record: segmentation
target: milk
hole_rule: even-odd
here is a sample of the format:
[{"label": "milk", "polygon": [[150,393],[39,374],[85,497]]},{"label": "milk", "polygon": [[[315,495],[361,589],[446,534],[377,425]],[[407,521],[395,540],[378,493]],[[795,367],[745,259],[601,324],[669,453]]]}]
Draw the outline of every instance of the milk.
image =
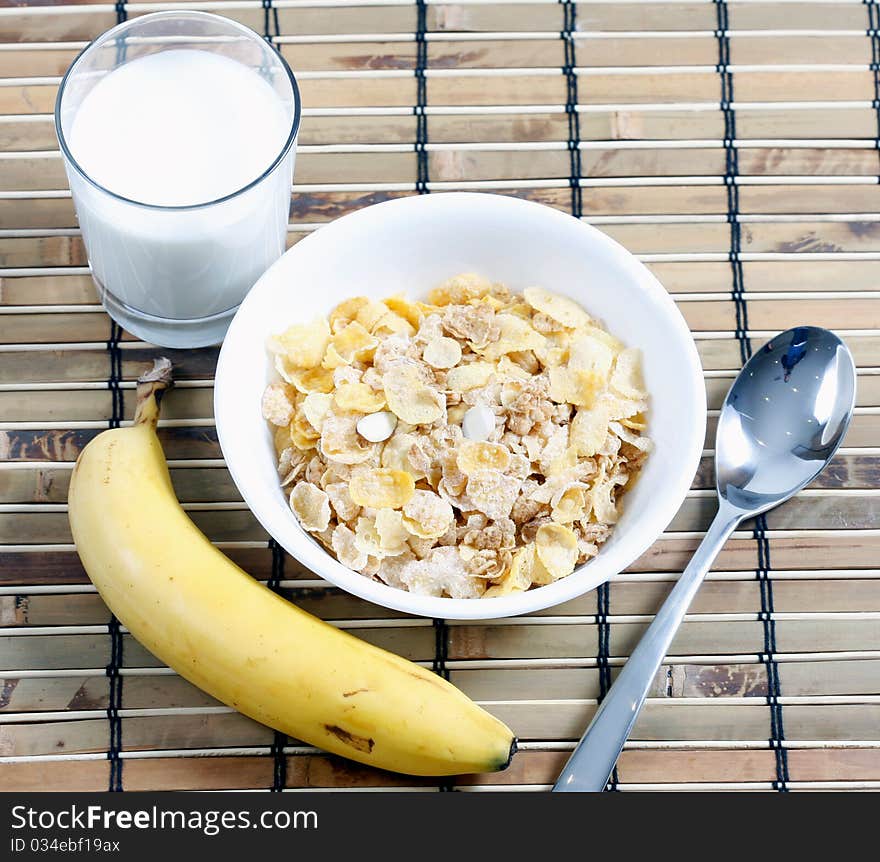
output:
[{"label": "milk", "polygon": [[[259,73],[231,58],[201,50],[174,49],[139,57],[107,73],[82,100],[65,135],[71,155],[85,174],[113,195],[101,191],[68,165],[68,174],[94,277],[112,314],[137,335],[169,346],[194,345],[192,330],[198,329],[197,344],[219,341],[233,312],[258,277],[284,251],[294,156],[293,147],[279,166],[253,188],[239,192],[262,176],[281,153],[292,127],[292,104],[284,102]],[[213,317],[213,327],[195,320]]]}]

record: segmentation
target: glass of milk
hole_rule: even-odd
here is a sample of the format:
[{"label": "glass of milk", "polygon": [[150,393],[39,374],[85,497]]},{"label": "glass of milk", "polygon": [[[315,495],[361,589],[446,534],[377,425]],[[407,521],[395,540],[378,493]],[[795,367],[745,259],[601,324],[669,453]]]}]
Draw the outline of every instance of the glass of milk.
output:
[{"label": "glass of milk", "polygon": [[56,129],[92,273],[105,308],[114,319],[135,336],[166,347],[193,347],[219,343],[244,295],[285,249],[300,105],[297,83],[286,62],[271,45],[245,26],[211,13],[174,11],[149,14],[123,23],[94,40],[75,60],[60,85],[55,112]]}]

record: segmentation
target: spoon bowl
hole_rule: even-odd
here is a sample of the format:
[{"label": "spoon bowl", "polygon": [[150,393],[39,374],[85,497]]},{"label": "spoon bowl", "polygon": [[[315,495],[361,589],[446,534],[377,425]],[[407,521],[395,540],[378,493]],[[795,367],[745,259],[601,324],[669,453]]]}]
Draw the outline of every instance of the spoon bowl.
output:
[{"label": "spoon bowl", "polygon": [[821,471],[839,445],[849,425],[855,400],[856,370],[850,351],[834,333],[818,327],[796,327],[774,337],[749,360],[729,391],[722,409],[716,436],[716,482],[719,495],[735,507],[756,515],[778,504],[803,488]]}]

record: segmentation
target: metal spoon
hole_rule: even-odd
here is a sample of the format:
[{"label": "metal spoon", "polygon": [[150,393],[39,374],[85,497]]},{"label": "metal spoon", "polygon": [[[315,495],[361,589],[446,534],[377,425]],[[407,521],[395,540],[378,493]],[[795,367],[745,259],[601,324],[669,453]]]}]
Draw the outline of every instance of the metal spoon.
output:
[{"label": "metal spoon", "polygon": [[818,327],[800,327],[778,334],[748,361],[729,391],[720,416],[716,437],[716,476],[719,510],[691,561],[619,675],[554,786],[554,791],[599,791],[603,789],[641,709],[650,686],[700,584],[723,545],[743,519],[759,515],[789,499],[820,473],[838,448],[850,423],[855,399],[856,371],[850,351],[834,333]]}]

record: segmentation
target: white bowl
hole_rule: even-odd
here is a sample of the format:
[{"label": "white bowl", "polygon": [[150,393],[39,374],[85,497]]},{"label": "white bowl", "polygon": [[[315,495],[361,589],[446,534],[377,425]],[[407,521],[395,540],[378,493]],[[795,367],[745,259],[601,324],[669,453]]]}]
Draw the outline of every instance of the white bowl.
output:
[{"label": "white bowl", "polygon": [[[450,193],[404,198],[368,207],[320,228],[288,251],[255,284],[233,320],[220,353],[215,382],[215,416],[220,443],[231,474],[249,508],[270,535],[307,568],[341,588],[379,605],[426,617],[460,619],[494,618],[533,612],[575,598],[631,565],[658,537],[675,515],[691,484],[703,446],[706,410],[705,389],[699,357],[687,326],[671,298],[652,274],[620,245],[593,228],[551,208],[501,195]],[[451,599],[417,595],[370,580],[340,564],[300,527],[279,484],[271,433],[261,414],[261,396],[266,384],[276,376],[265,346],[268,335],[330,311],[340,300],[361,294],[381,298],[400,292],[419,298],[441,280],[465,271],[476,272],[518,291],[533,284],[573,297],[627,345],[642,349],[645,380],[651,397],[648,432],[656,447],[634,488],[626,495],[622,517],[598,556],[563,580],[514,595],[490,599]]]}]

